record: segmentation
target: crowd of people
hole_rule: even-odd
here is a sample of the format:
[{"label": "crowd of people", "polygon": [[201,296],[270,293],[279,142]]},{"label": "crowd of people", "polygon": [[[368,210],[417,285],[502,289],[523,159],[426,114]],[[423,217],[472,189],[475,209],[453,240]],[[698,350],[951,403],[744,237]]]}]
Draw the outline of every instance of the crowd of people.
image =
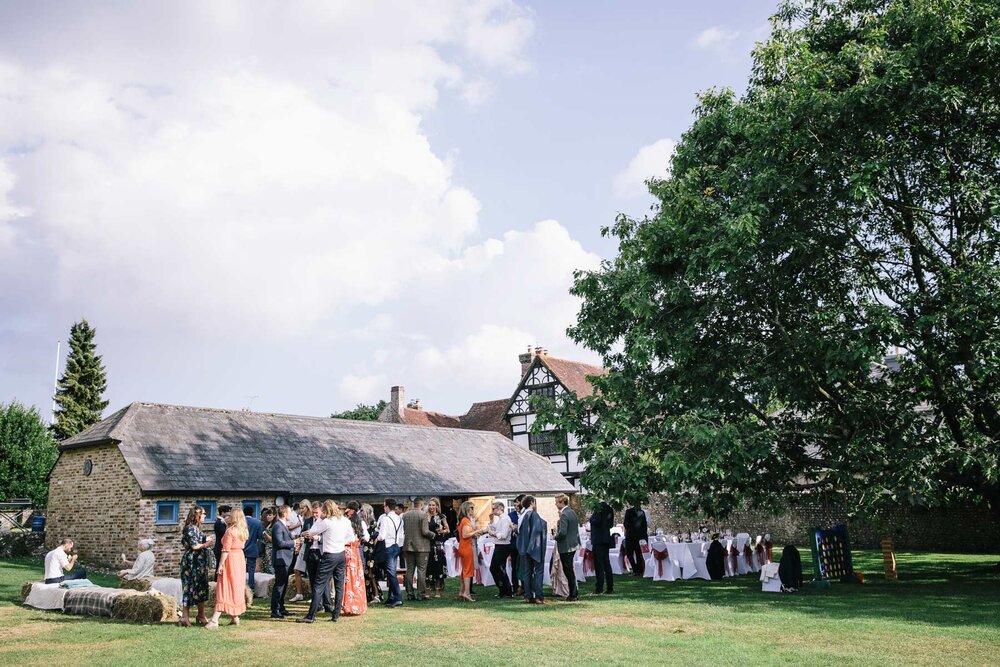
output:
[{"label": "crowd of people", "polygon": [[[554,539],[557,557],[552,559],[552,592],[570,602],[580,597],[573,559],[580,547],[580,521],[566,494],[557,495],[558,522],[551,530],[537,510],[535,497],[521,494],[510,508],[504,502],[493,502],[487,525],[477,529],[474,504],[466,501],[457,508],[443,506],[438,498],[414,499],[410,507],[387,497],[377,520],[373,506],[350,500],[343,509],[334,501],[308,501],[261,510],[259,520],[252,509],[220,505],[210,534],[201,530],[206,518],[203,506],[191,506],[181,528],[181,626],[191,627],[191,607],[197,608],[196,624],[216,629],[223,614],[229,616],[231,625],[238,625],[246,607],[245,587],[254,587],[257,568],[271,575],[270,618],[280,620],[289,616],[285,601],[300,602],[309,597],[309,610],[296,622],[313,623],[322,608],[335,623],[343,616],[364,614],[372,603],[397,608],[404,604],[396,566],[405,567],[404,586],[407,601],[423,601],[441,597],[449,570],[445,543],[455,537],[459,584],[458,600],[473,603],[472,587],[476,574],[476,539],[489,534],[494,550],[489,568],[500,599],[522,597],[526,604],[546,604],[542,586],[548,541]],[[587,519],[596,577],[595,594],[612,594],[615,586],[609,557],[615,514],[603,501]],[[46,557],[46,583],[87,576],[76,565],[72,540],[66,540]],[[123,558],[122,578],[133,579],[152,576],[155,560],[151,548],[154,540],[142,540],[135,561]],[[638,543],[639,535],[630,529],[629,520],[639,521],[626,512],[626,548]],[[210,618],[205,614],[213,579],[215,583],[215,605]]]}]

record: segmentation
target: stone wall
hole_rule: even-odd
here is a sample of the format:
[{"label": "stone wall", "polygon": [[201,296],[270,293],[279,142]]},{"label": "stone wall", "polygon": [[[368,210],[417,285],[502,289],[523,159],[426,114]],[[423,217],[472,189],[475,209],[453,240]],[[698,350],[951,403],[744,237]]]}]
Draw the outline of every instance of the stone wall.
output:
[{"label": "stone wall", "polygon": [[896,549],[951,552],[1000,553],[1000,524],[987,508],[962,508],[923,510],[900,507],[890,511],[877,520],[848,520],[846,511],[834,504],[813,503],[796,506],[776,515],[759,510],[738,511],[722,522],[681,516],[666,496],[655,495],[648,506],[651,511],[653,527],[672,533],[695,530],[701,525],[732,529],[737,532],[747,532],[754,536],[770,533],[776,543],[808,547],[808,530],[813,527],[831,527],[843,523],[847,523],[852,547],[862,549],[878,549],[882,538],[893,537]]},{"label": "stone wall", "polygon": [[[47,508],[46,547],[53,548],[66,536],[75,540],[75,548],[83,563],[112,564],[123,550],[134,554],[138,538],[149,536],[139,534],[138,519],[140,488],[116,445],[103,445],[62,451],[51,473]],[[91,462],[89,475],[84,473],[87,459]]]}]

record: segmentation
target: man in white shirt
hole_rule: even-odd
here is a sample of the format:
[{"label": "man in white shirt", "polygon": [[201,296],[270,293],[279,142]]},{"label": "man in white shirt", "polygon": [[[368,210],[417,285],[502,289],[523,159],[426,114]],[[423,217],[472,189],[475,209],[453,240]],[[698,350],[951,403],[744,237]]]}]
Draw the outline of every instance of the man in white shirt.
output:
[{"label": "man in white shirt", "polygon": [[77,570],[73,569],[77,561],[78,554],[69,555],[73,548],[75,542],[69,538],[64,538],[56,548],[46,554],[44,561],[44,584],[61,583],[68,580],[86,579],[88,573],[82,568]]},{"label": "man in white shirt", "polygon": [[345,550],[348,544],[355,542],[357,538],[349,520],[343,516],[339,507],[330,499],[324,502],[324,519],[314,523],[310,529],[301,535],[305,538],[322,538],[322,554],[317,571],[310,608],[306,616],[296,620],[301,623],[312,623],[321,603],[321,597],[314,592],[329,587],[332,578],[334,584],[335,594],[331,621],[338,622],[343,604],[346,561]]},{"label": "man in white shirt", "polygon": [[490,564],[490,572],[499,590],[497,598],[513,598],[512,585],[507,574],[507,563],[511,554],[511,539],[513,532],[513,523],[507,513],[505,503],[498,501],[493,503],[492,510],[492,521],[488,532],[494,539],[494,552]]},{"label": "man in white shirt", "polygon": [[386,601],[386,607],[397,607],[402,606],[401,594],[397,576],[397,570],[398,560],[404,536],[402,523],[402,519],[396,512],[397,502],[391,498],[384,501],[384,511],[377,521],[377,541],[384,544],[384,554],[380,563],[387,573],[389,594]]}]

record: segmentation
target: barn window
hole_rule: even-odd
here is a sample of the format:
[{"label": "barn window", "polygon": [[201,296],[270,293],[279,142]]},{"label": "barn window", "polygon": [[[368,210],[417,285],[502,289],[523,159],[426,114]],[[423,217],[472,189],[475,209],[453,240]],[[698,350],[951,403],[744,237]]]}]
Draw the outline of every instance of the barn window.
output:
[{"label": "barn window", "polygon": [[196,501],[195,505],[204,509],[203,523],[213,523],[216,515],[216,501]]},{"label": "barn window", "polygon": [[156,511],[155,524],[160,525],[177,524],[179,521],[179,501],[159,501],[156,505]]},{"label": "barn window", "polygon": [[261,504],[260,501],[250,500],[243,500],[242,503],[242,507],[244,511],[248,508],[252,509],[250,513],[245,512],[246,516],[255,518],[260,519],[260,508]]}]

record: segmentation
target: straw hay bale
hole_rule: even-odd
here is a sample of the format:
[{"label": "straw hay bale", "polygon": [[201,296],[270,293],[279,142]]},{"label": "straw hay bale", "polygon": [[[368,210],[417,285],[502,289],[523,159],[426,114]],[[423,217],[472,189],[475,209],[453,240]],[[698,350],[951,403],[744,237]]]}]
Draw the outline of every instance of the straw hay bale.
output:
[{"label": "straw hay bale", "polygon": [[27,581],[22,584],[20,591],[20,602],[23,604],[26,600],[34,583],[43,583],[40,581]]},{"label": "straw hay bale", "polygon": [[112,617],[130,622],[146,624],[177,621],[177,607],[176,600],[171,596],[157,591],[139,592],[134,590],[122,594],[115,598],[112,604]]},{"label": "straw hay bale", "polygon": [[[285,601],[288,602],[296,595],[294,581],[290,577],[286,590]],[[306,600],[310,599],[311,591],[311,586],[309,581],[306,577],[302,577],[302,588],[304,597]],[[268,585],[268,598],[271,597],[275,583],[273,578]]]},{"label": "straw hay bale", "polygon": [[[216,602],[216,582],[209,582],[209,597],[205,604],[211,608],[215,606]],[[254,598],[253,592],[249,586],[245,586],[244,589],[246,604],[248,609],[252,606]]]},{"label": "straw hay bale", "polygon": [[143,592],[151,590],[152,578],[142,578],[131,580],[127,579],[124,577],[119,577],[119,588]]}]

